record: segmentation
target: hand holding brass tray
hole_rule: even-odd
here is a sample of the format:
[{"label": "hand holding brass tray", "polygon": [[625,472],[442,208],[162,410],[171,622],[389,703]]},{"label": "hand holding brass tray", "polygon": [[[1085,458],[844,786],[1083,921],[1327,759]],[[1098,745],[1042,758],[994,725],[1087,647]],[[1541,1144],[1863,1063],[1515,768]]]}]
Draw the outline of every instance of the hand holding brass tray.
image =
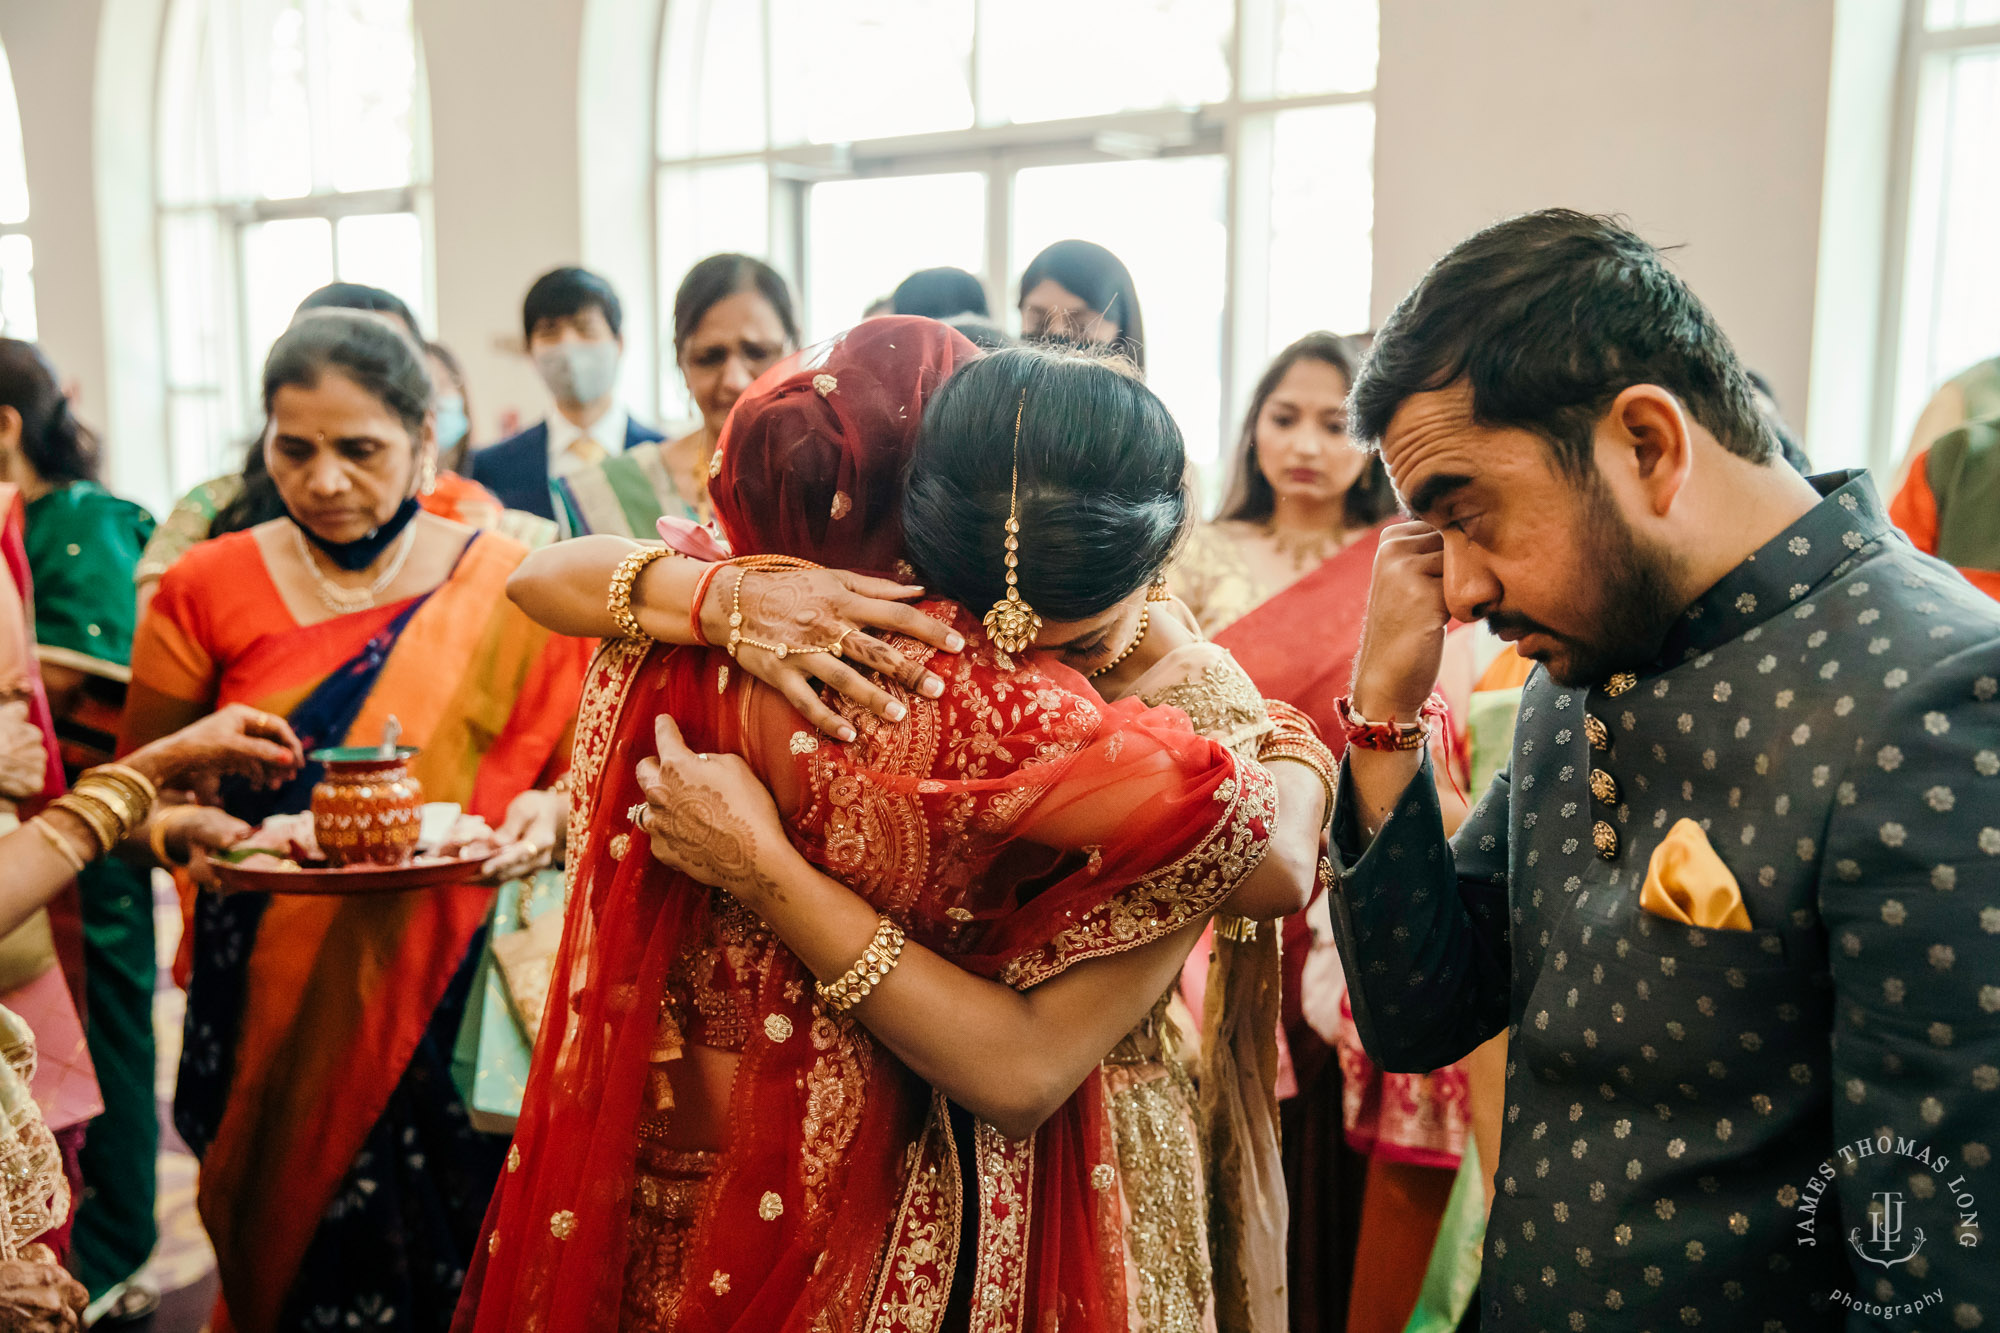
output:
[{"label": "hand holding brass tray", "polygon": [[416,857],[396,866],[330,865],[319,847],[312,812],[273,816],[239,846],[212,858],[212,871],[225,890],[324,895],[407,891],[469,879],[497,852],[495,834],[482,818],[466,814],[456,804],[436,803],[421,807]]}]

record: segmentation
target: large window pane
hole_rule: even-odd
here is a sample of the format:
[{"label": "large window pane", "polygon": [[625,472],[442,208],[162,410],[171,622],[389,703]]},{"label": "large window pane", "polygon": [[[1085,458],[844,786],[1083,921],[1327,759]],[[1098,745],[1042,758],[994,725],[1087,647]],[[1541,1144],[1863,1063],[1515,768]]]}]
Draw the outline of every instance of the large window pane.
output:
[{"label": "large window pane", "polygon": [[339,192],[406,186],[413,178],[415,141],[414,124],[417,63],[410,0],[324,0],[325,38],[321,45],[328,110],[321,120],[325,142],[321,148],[327,186]]},{"label": "large window pane", "polygon": [[1379,22],[1377,0],[1278,0],[1273,89],[1277,96],[1299,96],[1326,93],[1368,91],[1376,82]]},{"label": "large window pane", "polygon": [[1992,295],[2000,289],[2000,249],[1993,245],[1992,219],[2000,210],[2000,156],[1993,151],[1993,127],[2000,124],[2000,51],[1942,52],[1927,60],[1920,89],[1912,165],[1910,212],[1892,425],[1899,439],[1907,435],[1924,403],[1941,383],[1974,362],[2000,353],[2000,305]]},{"label": "large window pane", "polygon": [[13,233],[0,236],[0,335],[30,341],[38,338],[35,303],[32,242],[26,234]]},{"label": "large window pane", "polygon": [[417,215],[407,213],[351,216],[337,222],[337,264],[339,280],[376,286],[394,293],[410,306],[422,325],[427,322],[426,297],[424,288],[422,227]]},{"label": "large window pane", "polygon": [[14,85],[4,48],[0,48],[0,224],[12,225],[24,222],[30,213],[23,143]]},{"label": "large window pane", "polygon": [[175,392],[168,394],[168,426],[171,443],[169,466],[171,487],[177,495],[210,478],[239,471],[243,464],[243,448],[252,431],[240,429],[225,408],[222,396],[211,392]]},{"label": "large window pane", "polygon": [[865,308],[917,269],[948,265],[978,273],[985,263],[985,177],[976,173],[950,174],[837,182],[815,186],[810,197],[807,303],[809,338],[824,338],[859,321]]},{"label": "large window pane", "polygon": [[1108,114],[1128,110],[1192,106],[1226,100],[1230,93],[1229,53],[1234,11],[1231,0],[1054,0],[988,0],[981,35],[981,119],[987,122],[1028,122]]},{"label": "large window pane", "polygon": [[967,128],[973,123],[971,76],[973,0],[844,0],[837,5],[818,0],[767,0],[772,17],[771,44],[774,143],[830,143]]},{"label": "large window pane", "polygon": [[243,297],[246,335],[244,349],[251,381],[255,381],[270,344],[286,329],[300,300],[315,289],[333,280],[332,227],[326,219],[303,218],[269,222],[248,227],[242,232]]},{"label": "large window pane", "polygon": [[167,216],[161,219],[161,271],[166,321],[167,374],[169,386],[219,388],[225,385],[228,374],[227,319],[222,303],[230,290],[219,221],[209,212]]},{"label": "large window pane", "polygon": [[1287,112],[1273,116],[1268,289],[1268,348],[1274,352],[1305,332],[1323,328],[1342,333],[1361,333],[1368,324],[1372,261],[1372,158],[1375,114],[1371,105],[1357,103]]},{"label": "large window pane", "polygon": [[1958,57],[1952,62],[1947,119],[1941,146],[1944,163],[1943,199],[1937,224],[1938,245],[1930,368],[1936,377],[1947,376],[1968,363],[2000,353],[2000,248],[1994,244],[1994,219],[2000,216],[2000,51]]},{"label": "large window pane", "polygon": [[309,194],[313,189],[312,110],[307,88],[306,13],[303,3],[245,3],[242,7],[247,50],[256,53],[245,73],[250,94],[251,179],[259,195],[275,200]]},{"label": "large window pane", "polygon": [[[216,110],[221,90],[214,76],[214,45],[219,39],[206,2],[183,0],[171,8],[162,39],[159,184],[161,199],[168,203],[205,202],[225,196],[220,175],[218,145],[225,130]],[[233,128],[239,118],[229,117],[226,122]]]},{"label": "large window pane", "polygon": [[[672,349],[672,311],[676,290],[689,268],[702,257],[719,252],[738,252],[764,257],[770,252],[770,184],[767,169],[759,162],[704,168],[665,168],[660,173],[659,207],[658,276],[660,284],[662,395],[666,411],[692,415]],[[782,270],[789,266],[780,259],[775,265]]]},{"label": "large window pane", "polygon": [[1028,169],[1018,173],[1013,202],[1012,272],[1015,276],[1048,243],[1071,237],[1096,241],[1115,252],[1133,274],[1145,327],[1146,379],[1174,414],[1186,438],[1190,457],[1199,465],[1214,461],[1219,447],[1222,331],[1226,278],[1226,164],[1222,158],[1205,156],[1151,161],[1104,163]]},{"label": "large window pane", "polygon": [[1928,0],[1926,8],[1926,26],[1933,30],[2000,24],[2000,0]]},{"label": "large window pane", "polygon": [[670,159],[762,149],[766,144],[764,9],[761,0],[666,0],[660,68],[658,141],[660,156]]}]

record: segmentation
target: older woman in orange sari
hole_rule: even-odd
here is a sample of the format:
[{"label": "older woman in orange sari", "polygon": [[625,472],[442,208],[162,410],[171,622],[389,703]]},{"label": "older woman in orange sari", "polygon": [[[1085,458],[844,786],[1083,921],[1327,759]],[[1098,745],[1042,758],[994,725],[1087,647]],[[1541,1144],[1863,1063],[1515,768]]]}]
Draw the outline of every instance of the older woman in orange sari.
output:
[{"label": "older woman in orange sari", "polygon": [[[932,322],[887,318],[772,373],[740,404],[723,439],[717,510],[738,557],[803,556],[886,573],[908,553],[956,601],[922,604],[965,644],[951,660],[901,637],[867,644],[942,676],[936,693],[890,685],[894,726],[842,704],[850,745],[829,744],[778,694],[744,682],[743,662],[778,645],[744,628],[774,594],[796,606],[788,656],[854,651],[859,634],[807,605],[808,577],[719,570],[689,615],[719,647],[697,652],[630,639],[608,646],[593,670],[579,736],[574,896],[553,993],[567,997],[567,1021],[545,1028],[516,1146],[458,1322],[470,1329],[937,1328],[950,1314],[976,1328],[1214,1327],[1193,1127],[1171,1090],[1152,1013],[1202,924],[1218,906],[1275,916],[1302,899],[1316,861],[1323,785],[1303,766],[1240,761],[1169,710],[1102,702],[1080,671],[1115,695],[1194,638],[1146,596],[1184,521],[1178,434],[1149,392],[1101,363],[1037,352],[1006,352],[944,378],[972,349]],[[664,714],[715,761],[722,787],[684,781],[693,760]],[[903,491],[910,432],[918,418],[951,446],[917,451]],[[1094,492],[1075,488],[1097,445],[1125,465],[1097,469]],[[634,775],[629,756],[658,746],[664,758]],[[1106,1053],[1130,1043],[1130,1065],[1105,1069]],[[655,553],[632,547],[624,583]],[[1192,1216],[1189,1233],[1147,1234]],[[984,626],[961,606],[995,605]]]},{"label": "older woman in orange sari", "polygon": [[[265,457],[287,516],[195,547],[167,573],[137,638],[122,744],[133,748],[233,701],[285,716],[309,747],[378,742],[393,713],[428,794],[497,823],[506,846],[488,878],[546,860],[558,837],[561,796],[545,790],[560,772],[590,646],[543,632],[505,602],[504,582],[526,552],[518,543],[421,512],[415,496],[431,445],[430,385],[420,349],[400,331],[364,315],[332,310],[302,319],[276,342],[264,367]],[[217,1326],[256,1331],[313,1327],[330,1315],[393,1329],[438,1329],[448,1316],[505,1143],[472,1131],[448,1075],[449,1055],[492,889],[470,881],[433,890],[365,898],[200,894],[194,914],[194,969],[175,1113],[181,1134],[202,1160],[199,1207],[216,1251],[224,1301]],[[224,784],[225,806],[247,821],[306,808],[317,765],[274,792]]]}]

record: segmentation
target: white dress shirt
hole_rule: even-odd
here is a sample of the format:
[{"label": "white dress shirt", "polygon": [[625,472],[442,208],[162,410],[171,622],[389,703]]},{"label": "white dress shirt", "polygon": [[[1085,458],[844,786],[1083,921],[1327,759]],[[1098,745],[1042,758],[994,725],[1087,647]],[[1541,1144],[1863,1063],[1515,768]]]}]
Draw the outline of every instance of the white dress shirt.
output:
[{"label": "white dress shirt", "polygon": [[586,428],[577,426],[560,412],[553,413],[547,418],[549,471],[551,477],[568,477],[586,466],[583,460],[571,451],[571,445],[586,436],[603,448],[606,457],[616,456],[624,450],[629,418],[629,411],[614,399],[612,406]]}]

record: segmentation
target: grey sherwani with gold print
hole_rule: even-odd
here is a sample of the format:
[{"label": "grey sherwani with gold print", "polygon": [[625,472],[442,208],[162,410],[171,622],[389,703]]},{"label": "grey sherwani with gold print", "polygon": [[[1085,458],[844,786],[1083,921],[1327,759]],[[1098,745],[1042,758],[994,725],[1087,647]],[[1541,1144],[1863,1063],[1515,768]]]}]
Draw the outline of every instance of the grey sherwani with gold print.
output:
[{"label": "grey sherwani with gold print", "polygon": [[[2000,608],[1893,532],[1865,475],[1816,478],[1824,501],[1689,607],[1656,663],[1592,689],[1563,689],[1538,670],[1524,691],[1512,762],[1449,845],[1426,770],[1364,853],[1345,794],[1334,822],[1340,874],[1332,911],[1361,1036],[1371,1057],[1391,1071],[1440,1068],[1503,1029],[1510,1034],[1505,1120],[1482,1292],[1484,1326],[1508,1331],[2000,1327],[2000,1253],[1980,1243],[1979,1205],[2000,1209],[2000,1174],[1989,1166],[2000,1113]],[[1681,818],[1696,821],[1741,887],[1752,930],[1701,930],[1640,910],[1637,901],[1652,852]]]}]

